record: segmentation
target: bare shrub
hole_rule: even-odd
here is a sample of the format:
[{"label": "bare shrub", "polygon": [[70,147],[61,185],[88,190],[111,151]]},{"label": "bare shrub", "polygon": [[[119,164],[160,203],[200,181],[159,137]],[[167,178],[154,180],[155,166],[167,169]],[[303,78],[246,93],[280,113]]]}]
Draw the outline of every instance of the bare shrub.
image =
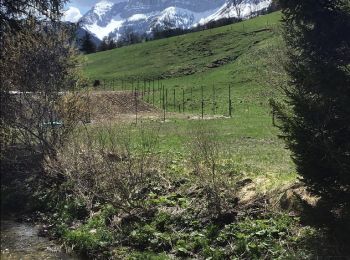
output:
[{"label": "bare shrub", "polygon": [[[162,179],[160,176],[160,161],[156,152],[159,137],[157,127],[152,127],[146,124],[141,124],[138,126],[104,126],[100,129],[85,130],[83,134],[76,135],[68,145],[61,149],[56,160],[50,162],[50,169],[56,169],[65,177],[71,186],[71,190],[80,198],[84,200],[89,209],[91,210],[95,202],[100,202],[109,203],[115,207],[129,214],[135,208],[145,208],[145,200],[151,191],[153,186],[158,186]],[[58,172],[51,171],[53,174]]]},{"label": "bare shrub", "polygon": [[204,186],[206,192],[208,205],[207,206],[209,210],[217,214],[221,214],[222,210],[221,188],[227,188],[222,175],[218,169],[219,161],[221,152],[219,143],[216,139],[217,137],[213,129],[203,123],[200,123],[191,129],[189,134],[191,138],[190,147],[190,161],[195,174],[198,178],[199,182]]},{"label": "bare shrub", "polygon": [[[76,50],[72,33],[75,29],[63,24],[55,23],[50,24],[38,23],[33,19],[28,19],[23,22],[21,29],[15,33],[9,27],[3,26],[3,36],[1,40],[2,52],[0,65],[1,97],[1,125],[15,133],[17,143],[31,147],[45,155],[54,155],[56,147],[61,145],[71,132],[83,118],[85,113],[84,108],[85,93],[76,92],[86,86],[86,82],[80,74],[80,59]],[[1,134],[1,140],[8,138],[8,131]],[[6,144],[6,140],[0,142]]]}]

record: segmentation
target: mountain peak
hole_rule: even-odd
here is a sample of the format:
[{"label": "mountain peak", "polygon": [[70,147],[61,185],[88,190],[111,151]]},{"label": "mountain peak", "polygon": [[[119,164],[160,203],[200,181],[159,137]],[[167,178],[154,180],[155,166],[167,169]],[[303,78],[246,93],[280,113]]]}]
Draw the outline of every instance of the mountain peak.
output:
[{"label": "mountain peak", "polygon": [[[155,29],[171,29],[178,28],[187,29],[193,27],[199,23],[203,24],[210,21],[225,18],[237,16],[237,12],[233,10],[232,6],[228,4],[226,0],[132,0],[102,0],[97,3],[82,17],[81,22],[82,28],[88,31],[101,40],[106,36],[111,36],[116,39],[125,33],[132,31],[138,34],[150,33]],[[241,5],[243,16],[249,16],[249,10],[260,10],[269,6],[272,0],[258,0],[260,1],[245,0]]]},{"label": "mountain peak", "polygon": [[95,4],[93,8],[93,12],[99,16],[100,17],[110,10],[111,8],[114,4],[113,2],[105,0],[104,0]]}]

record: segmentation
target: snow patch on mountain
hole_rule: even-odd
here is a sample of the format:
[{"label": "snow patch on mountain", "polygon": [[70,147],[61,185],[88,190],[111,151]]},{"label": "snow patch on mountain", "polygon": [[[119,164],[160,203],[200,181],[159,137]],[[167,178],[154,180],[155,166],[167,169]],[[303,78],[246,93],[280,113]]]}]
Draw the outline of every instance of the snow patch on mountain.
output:
[{"label": "snow patch on mountain", "polygon": [[240,12],[238,13],[236,7],[225,0],[216,0],[215,2],[207,0],[102,0],[83,16],[80,22],[81,27],[94,35],[101,40],[106,36],[110,36],[118,39],[124,32],[134,32],[139,34],[150,33],[155,30],[164,29],[176,29],[174,28],[188,29],[199,24],[203,24],[223,18],[238,17],[247,17],[252,13],[268,7],[272,0],[245,0],[239,7]]},{"label": "snow patch on mountain", "polygon": [[[91,25],[85,25],[84,28],[85,29],[91,33],[92,33],[98,38],[101,40],[105,37],[109,36],[110,33],[121,28],[124,22],[125,21],[120,20],[116,20],[112,19],[105,27],[101,26],[100,26],[96,23],[95,23]],[[115,37],[118,38],[118,37],[119,36]]]},{"label": "snow patch on mountain", "polygon": [[194,21],[194,17],[193,13],[185,9],[173,7],[173,6],[167,8],[159,14],[155,23],[154,22],[154,27],[165,27],[166,29],[170,29],[179,28],[184,29],[188,28],[192,25]]},{"label": "snow patch on mountain", "polygon": [[238,18],[238,17],[242,18],[249,17],[250,14],[267,8],[271,5],[272,0],[263,0],[258,3],[257,4],[251,1],[245,1],[241,3],[242,4],[236,6],[231,3],[226,3],[220,8],[215,12],[207,17],[203,18],[199,21],[199,24],[203,25],[209,22],[218,20],[224,18],[230,18],[234,17]]},{"label": "snow patch on mountain", "polygon": [[141,20],[145,20],[148,19],[148,16],[144,14],[136,14],[132,15],[130,18],[126,19],[130,22],[133,22]]},{"label": "snow patch on mountain", "polygon": [[99,2],[94,6],[93,11],[93,12],[101,18],[101,17],[109,11],[114,4],[113,2],[108,1],[104,0],[104,1]]}]

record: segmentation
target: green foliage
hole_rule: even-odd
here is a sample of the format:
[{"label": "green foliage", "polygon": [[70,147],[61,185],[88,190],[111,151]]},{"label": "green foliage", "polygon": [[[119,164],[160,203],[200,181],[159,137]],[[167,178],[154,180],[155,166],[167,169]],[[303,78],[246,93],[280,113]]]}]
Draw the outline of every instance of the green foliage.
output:
[{"label": "green foliage", "polygon": [[1,3],[2,8],[0,10],[0,22],[1,26],[5,26],[5,24],[9,24],[14,30],[18,30],[21,25],[23,21],[19,17],[35,16],[36,19],[40,20],[44,16],[53,20],[59,20],[60,16],[63,15],[61,11],[67,1],[68,0],[30,0],[26,1],[16,0],[3,0]]},{"label": "green foliage", "polygon": [[263,218],[254,219],[249,217],[228,225],[221,227],[212,224],[195,228],[186,228],[181,219],[173,218],[169,215],[163,213],[156,216],[153,221],[147,224],[139,225],[131,232],[129,237],[132,246],[139,250],[146,250],[156,252],[168,251],[173,252],[179,257],[185,258],[190,257],[217,259],[260,259],[264,257],[276,259],[292,259],[297,256],[301,259],[306,258],[308,252],[306,248],[301,245],[302,241],[301,237],[296,233],[299,229],[297,222],[298,220],[283,214],[272,214]]},{"label": "green foliage", "polygon": [[130,256],[126,256],[126,259],[131,260],[168,260],[172,259],[172,258],[163,253],[159,254],[158,254],[151,252],[134,252],[136,253],[131,253],[131,255]]},{"label": "green foliage", "polygon": [[77,250],[82,253],[87,254],[91,256],[95,256],[101,255],[105,257],[109,255],[110,253],[108,249],[111,244],[113,243],[115,236],[112,231],[108,226],[110,219],[116,212],[114,208],[108,205],[102,207],[102,209],[92,217],[88,219],[86,223],[73,230],[66,229],[65,233],[63,234],[64,242]]},{"label": "green foliage", "polygon": [[240,222],[228,225],[222,230],[216,239],[217,243],[222,245],[229,244],[233,245],[231,254],[232,254],[236,257],[247,259],[260,259],[264,257],[276,259],[283,259],[283,257],[287,257],[291,252],[288,251],[288,247],[294,246],[293,228],[296,222],[293,218],[283,215],[279,216],[271,216],[270,218],[262,219],[252,219],[248,218]]},{"label": "green foliage", "polygon": [[288,60],[286,69],[291,79],[289,87],[284,90],[288,97],[287,104],[292,113],[278,105],[274,106],[280,120],[284,139],[293,153],[293,157],[297,167],[298,173],[302,176],[304,181],[314,193],[321,196],[325,199],[335,202],[332,207],[349,204],[350,198],[350,155],[349,151],[350,143],[350,97],[349,93],[350,79],[350,33],[350,5],[348,0],[324,1],[313,0],[309,1],[296,0],[292,1],[282,0],[281,5],[283,11],[284,29],[284,38],[288,47]]}]

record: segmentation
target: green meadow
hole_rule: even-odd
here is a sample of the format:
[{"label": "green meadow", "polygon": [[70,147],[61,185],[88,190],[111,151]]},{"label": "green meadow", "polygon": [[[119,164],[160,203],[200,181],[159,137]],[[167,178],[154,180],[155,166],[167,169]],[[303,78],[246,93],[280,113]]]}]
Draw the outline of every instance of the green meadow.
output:
[{"label": "green meadow", "polygon": [[[295,181],[296,176],[294,166],[282,141],[277,137],[279,133],[278,129],[272,125],[272,117],[269,99],[277,95],[277,91],[267,85],[257,84],[260,76],[254,66],[264,66],[264,56],[255,56],[259,49],[268,48],[277,36],[276,29],[279,25],[281,14],[277,12],[238,23],[222,27],[144,43],[88,55],[84,69],[85,74],[91,81],[100,80],[103,84],[97,88],[112,90],[139,90],[139,98],[159,108],[159,119],[163,118],[165,108],[166,120],[160,127],[161,142],[160,149],[165,156],[169,153],[176,157],[178,165],[187,158],[187,143],[191,141],[190,131],[200,124],[214,133],[222,149],[222,163],[244,177],[256,179],[263,194]],[[229,117],[229,92],[231,96],[231,117]],[[204,120],[200,120],[202,113],[202,103]]]}]

